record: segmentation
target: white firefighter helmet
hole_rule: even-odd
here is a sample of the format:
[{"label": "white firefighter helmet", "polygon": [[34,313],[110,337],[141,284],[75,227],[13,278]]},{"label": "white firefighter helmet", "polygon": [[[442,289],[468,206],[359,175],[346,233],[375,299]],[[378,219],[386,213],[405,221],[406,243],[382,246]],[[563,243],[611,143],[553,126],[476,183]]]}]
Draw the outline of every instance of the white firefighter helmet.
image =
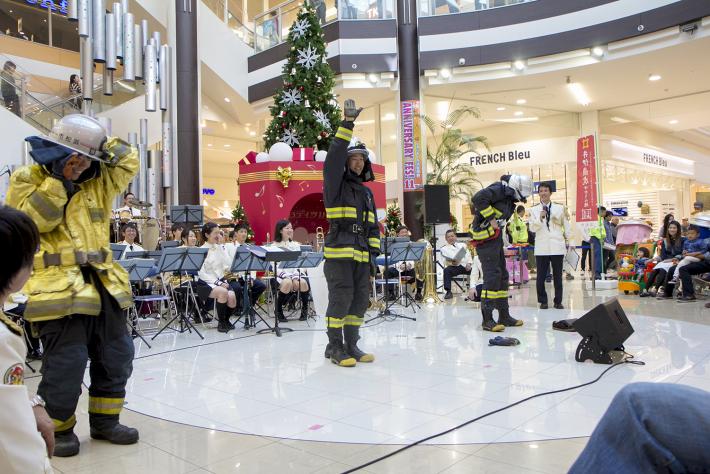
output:
[{"label": "white firefighter helmet", "polygon": [[513,188],[521,199],[525,199],[531,195],[533,191],[533,184],[532,180],[529,176],[525,175],[516,174],[512,174],[509,179],[508,183],[511,188]]},{"label": "white firefighter helmet", "polygon": [[72,114],[63,117],[53,126],[51,131],[48,136],[40,137],[43,139],[58,144],[87,157],[94,160],[105,161],[103,147],[107,139],[107,132],[103,125],[96,119],[86,115],[76,114]]}]

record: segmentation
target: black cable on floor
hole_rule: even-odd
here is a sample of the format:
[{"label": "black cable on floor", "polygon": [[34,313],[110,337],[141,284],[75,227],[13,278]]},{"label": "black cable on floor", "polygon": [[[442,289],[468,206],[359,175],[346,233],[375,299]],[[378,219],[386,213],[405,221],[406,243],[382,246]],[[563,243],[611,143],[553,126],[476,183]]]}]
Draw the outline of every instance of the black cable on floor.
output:
[{"label": "black cable on floor", "polygon": [[535,398],[553,394],[560,393],[588,386],[597,382],[608,372],[617,366],[628,363],[638,365],[646,365],[641,361],[633,361],[633,355],[626,354],[627,357],[623,360],[612,365],[606,369],[595,379],[589,382],[574,386],[557,390],[536,394],[503,407],[492,411],[463,423],[445,431],[424,438],[404,446],[399,449],[368,462],[351,469],[343,472],[342,474],[349,474],[365,468],[430,440],[450,433],[489,416],[503,411]]}]

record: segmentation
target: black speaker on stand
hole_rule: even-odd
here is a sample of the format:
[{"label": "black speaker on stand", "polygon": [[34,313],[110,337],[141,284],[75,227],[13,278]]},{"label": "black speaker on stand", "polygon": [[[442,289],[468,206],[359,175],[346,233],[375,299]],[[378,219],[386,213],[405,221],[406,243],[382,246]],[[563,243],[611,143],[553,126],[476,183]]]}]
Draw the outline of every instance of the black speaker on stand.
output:
[{"label": "black speaker on stand", "polygon": [[584,362],[591,359],[594,363],[610,364],[614,363],[609,353],[613,350],[623,350],[623,343],[633,334],[634,330],[618,300],[615,298],[604,303],[598,305],[573,323],[573,327],[583,338],[577,348],[575,355],[576,362]]},{"label": "black speaker on stand", "polygon": [[[437,274],[437,247],[436,224],[446,224],[450,223],[450,204],[449,189],[448,185],[424,185],[424,208],[425,206],[424,220],[425,224],[432,225],[433,265],[435,280]],[[435,287],[438,287],[438,282],[435,281]]]}]

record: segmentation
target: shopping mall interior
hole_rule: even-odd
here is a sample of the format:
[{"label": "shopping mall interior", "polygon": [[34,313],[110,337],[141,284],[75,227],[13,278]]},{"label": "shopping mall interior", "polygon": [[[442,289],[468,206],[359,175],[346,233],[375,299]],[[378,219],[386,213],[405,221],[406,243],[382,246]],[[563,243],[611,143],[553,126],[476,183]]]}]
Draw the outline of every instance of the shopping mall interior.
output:
[{"label": "shopping mall interior", "polygon": [[[645,285],[622,286],[622,247],[635,260],[638,247],[661,248],[664,217],[699,227],[701,238],[710,238],[710,1],[694,0],[309,0],[316,19],[317,39],[325,48],[313,65],[330,70],[324,77],[309,76],[300,113],[308,113],[322,88],[332,84],[332,99],[316,106],[341,112],[347,98],[363,108],[355,123],[352,140],[364,142],[375,170],[374,195],[378,221],[389,236],[391,210],[412,230],[412,241],[434,237],[434,269],[424,269],[428,299],[412,303],[400,293],[414,291],[400,275],[393,312],[416,320],[385,316],[377,320],[383,284],[373,282],[374,297],[361,330],[360,347],[376,354],[376,362],[345,370],[324,359],[329,291],[321,265],[309,271],[313,316],[284,325],[295,330],[280,337],[256,332],[274,322],[272,294],[263,301],[265,323],[224,333],[203,318],[189,332],[167,319],[162,308],[151,312],[137,305],[138,335],[121,421],[140,430],[140,442],[124,447],[90,439],[88,373],[76,413],[80,455],[50,459],[55,472],[416,472],[559,473],[604,471],[574,465],[615,396],[631,382],[652,382],[710,390],[710,310],[703,300],[710,286],[701,273],[693,278],[697,303],[642,297]],[[165,242],[173,207],[196,205],[227,234],[245,215],[260,246],[272,241],[277,220],[290,219],[296,239],[318,251],[328,230],[323,194],[319,143],[289,142],[285,158],[271,146],[272,122],[286,119],[286,93],[297,76],[294,65],[312,68],[296,46],[294,28],[305,9],[303,0],[0,0],[0,58],[2,77],[0,200],[11,194],[11,175],[33,161],[25,137],[48,134],[63,117],[81,113],[95,117],[109,133],[135,145],[141,162],[136,179],[109,204],[114,210],[124,206],[123,193],[130,190],[143,206],[137,218],[139,232]],[[512,173],[552,185],[552,202],[563,205],[570,224],[566,243],[581,252],[591,239],[585,227],[581,143],[585,137],[594,144],[594,209],[604,205],[623,226],[643,228],[637,241],[616,243],[616,268],[598,282],[583,266],[566,261],[561,308],[542,310],[533,259],[518,273],[522,252],[508,251],[511,313],[525,324],[503,331],[520,344],[510,348],[488,345],[492,335],[480,330],[481,304],[468,299],[472,276],[440,288],[447,261],[436,254],[451,227],[465,244],[474,219],[470,202],[476,192]],[[578,318],[611,301],[618,301],[634,331],[621,348],[645,365],[616,365],[596,383],[553,394],[541,394],[592,382],[610,366],[575,361],[580,334],[553,330],[552,321]],[[424,185],[448,185],[450,222],[426,222]],[[31,394],[42,380],[38,360],[24,374]],[[332,120],[317,141],[332,143],[338,123]],[[525,203],[525,220],[541,201],[536,191]],[[116,214],[111,233],[129,222]],[[192,303],[185,296],[183,306],[168,304],[178,314]],[[69,82],[74,74],[82,80],[78,89]]]}]

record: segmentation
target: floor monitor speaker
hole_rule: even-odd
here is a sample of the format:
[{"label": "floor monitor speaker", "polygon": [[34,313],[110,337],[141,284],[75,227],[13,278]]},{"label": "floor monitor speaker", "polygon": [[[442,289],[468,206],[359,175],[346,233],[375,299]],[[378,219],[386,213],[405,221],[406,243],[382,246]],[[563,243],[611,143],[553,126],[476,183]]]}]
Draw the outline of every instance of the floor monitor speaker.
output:
[{"label": "floor monitor speaker", "polygon": [[608,352],[623,347],[623,343],[633,334],[634,330],[618,300],[615,298],[598,305],[574,322],[574,328],[583,338],[576,350],[575,359],[580,362],[591,360],[596,363],[612,364],[613,360]]}]

